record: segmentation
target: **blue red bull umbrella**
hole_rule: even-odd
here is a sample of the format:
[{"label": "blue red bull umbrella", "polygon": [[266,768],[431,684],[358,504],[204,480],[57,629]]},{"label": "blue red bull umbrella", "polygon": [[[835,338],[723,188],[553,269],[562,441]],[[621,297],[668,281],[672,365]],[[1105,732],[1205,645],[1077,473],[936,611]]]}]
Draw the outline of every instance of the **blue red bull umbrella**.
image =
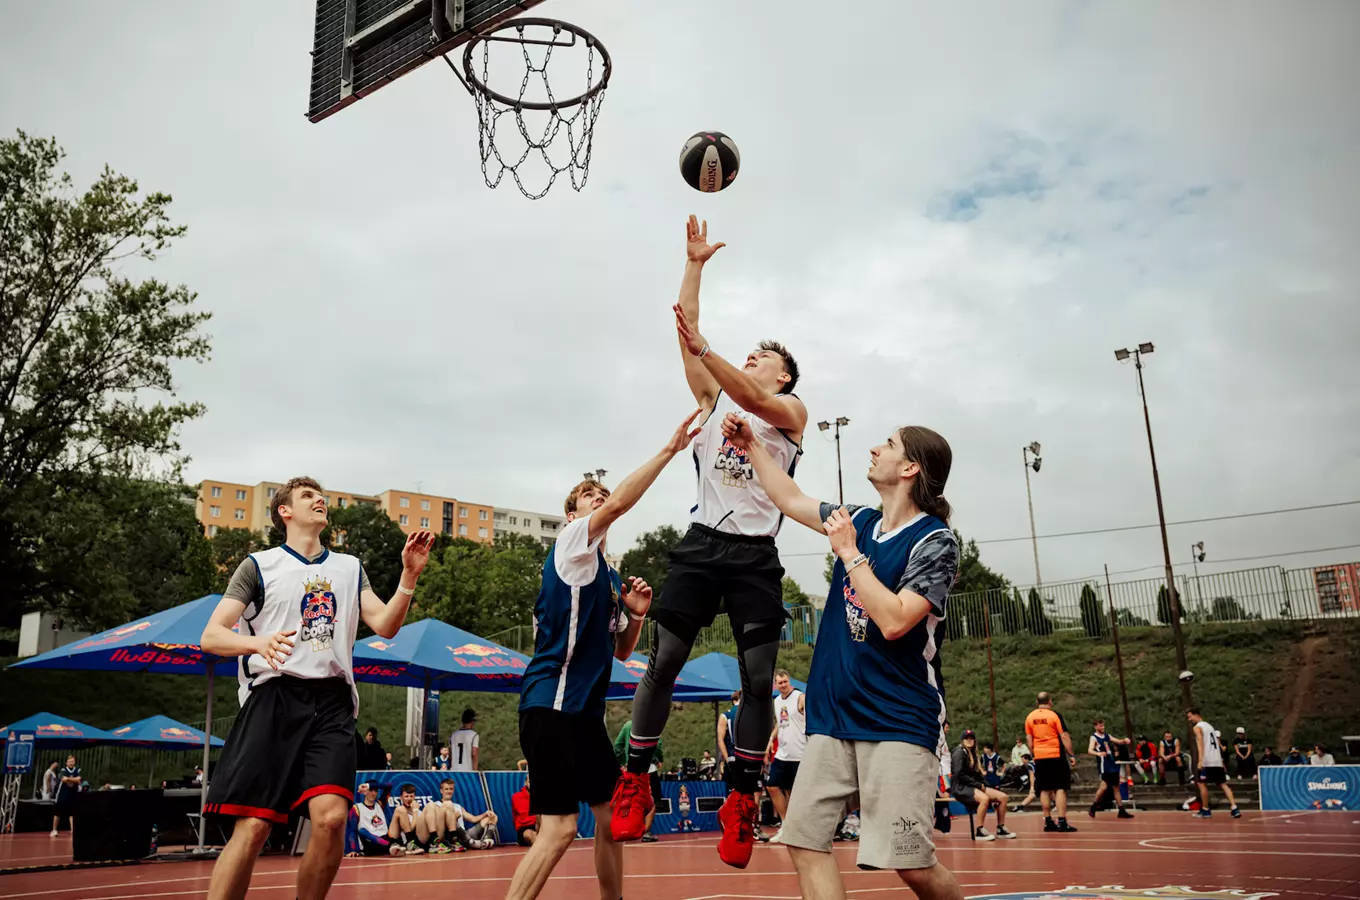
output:
[{"label": "blue red bull umbrella", "polygon": [[[730,694],[741,690],[740,663],[735,657],[721,653],[713,652],[689,661],[681,670],[681,677],[687,678],[702,679],[707,683],[723,688]],[[806,683],[790,678],[791,685],[801,691],[806,691]]]},{"label": "blue red bull umbrella", "polygon": [[[648,656],[635,652],[625,661],[614,660],[610,687],[606,699],[617,700],[632,699],[637,689],[638,685],[648,666]],[[731,695],[732,691],[719,684],[713,684],[706,679],[682,672],[676,680],[672,699],[677,702],[707,702],[725,700]]]},{"label": "blue red bull umbrella", "polygon": [[[179,750],[202,749],[205,732],[163,715],[156,715],[110,730],[109,734],[116,743],[161,750]],[[211,740],[212,747],[223,747],[225,742],[220,738],[214,736]]]},{"label": "blue red bull umbrella", "polygon": [[203,630],[222,597],[218,594],[212,594],[15,663],[13,667],[78,670],[149,672],[163,674],[206,674],[211,661],[216,674],[234,676],[237,670],[237,660],[203,656],[199,643]]},{"label": "blue red bull umbrella", "polygon": [[437,619],[424,619],[403,626],[394,638],[375,636],[356,642],[353,656],[355,680],[444,691],[518,692],[522,676],[529,662],[529,657]]},{"label": "blue red bull umbrella", "polygon": [[117,740],[108,732],[77,721],[45,712],[41,712],[0,728],[0,742],[5,742],[11,730],[18,732],[33,732],[40,749],[62,749],[83,747]]}]

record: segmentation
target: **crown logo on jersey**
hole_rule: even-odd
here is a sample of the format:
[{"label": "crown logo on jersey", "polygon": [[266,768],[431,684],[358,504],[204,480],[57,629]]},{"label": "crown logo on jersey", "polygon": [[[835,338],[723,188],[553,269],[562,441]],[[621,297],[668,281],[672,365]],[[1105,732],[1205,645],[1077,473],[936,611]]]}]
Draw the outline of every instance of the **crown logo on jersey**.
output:
[{"label": "crown logo on jersey", "polygon": [[332,592],[332,587],[331,582],[322,576],[319,575],[304,582],[304,590],[308,593],[328,593]]},{"label": "crown logo on jersey", "polygon": [[301,604],[301,624],[298,641],[309,643],[313,650],[320,651],[331,648],[337,613],[336,598],[330,581],[319,575],[306,580],[303,586],[304,592]]}]

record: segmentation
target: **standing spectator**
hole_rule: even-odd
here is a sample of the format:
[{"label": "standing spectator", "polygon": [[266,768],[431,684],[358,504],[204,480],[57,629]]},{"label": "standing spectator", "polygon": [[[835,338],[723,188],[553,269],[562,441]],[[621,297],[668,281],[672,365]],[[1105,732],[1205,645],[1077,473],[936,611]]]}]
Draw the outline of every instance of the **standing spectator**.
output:
[{"label": "standing spectator", "polygon": [[1164,732],[1160,747],[1160,755],[1158,760],[1159,784],[1166,785],[1166,771],[1174,769],[1177,773],[1180,786],[1186,784],[1186,768],[1180,741],[1169,730]]},{"label": "standing spectator", "polygon": [[1283,761],[1283,765],[1289,766],[1304,765],[1308,764],[1308,760],[1297,747],[1291,747],[1287,755]]},{"label": "standing spectator", "polygon": [[44,801],[55,801],[61,781],[60,776],[61,763],[57,760],[53,760],[43,776],[40,787],[41,792],[38,798]]},{"label": "standing spectator", "polygon": [[1332,754],[1328,752],[1324,746],[1320,744],[1315,744],[1312,753],[1309,758],[1310,764],[1314,766],[1334,766],[1335,762]]},{"label": "standing spectator", "polygon": [[71,831],[74,832],[74,820],[73,811],[75,796],[81,789],[82,779],[82,772],[77,763],[76,757],[72,755],[67,758],[65,767],[58,773],[59,782],[56,797],[56,807],[51,834],[52,838],[58,836],[60,819],[65,815],[69,818]]},{"label": "standing spectator", "polygon": [[790,798],[807,743],[805,694],[792,687],[790,674],[784,669],[775,669],[774,686],[779,695],[775,699],[775,726],[771,733],[766,752],[769,765],[765,786],[781,823],[780,828],[772,840],[776,842],[780,840]]},{"label": "standing spectator", "polygon": [[515,830],[517,842],[520,846],[528,847],[532,845],[537,837],[538,819],[530,812],[530,780],[527,773],[523,787],[512,795],[511,799],[513,826]]},{"label": "standing spectator", "polygon": [[1256,778],[1257,765],[1254,755],[1254,750],[1251,740],[1247,737],[1245,727],[1239,726],[1236,730],[1236,735],[1233,744],[1237,778],[1244,780]]},{"label": "standing spectator", "polygon": [[1025,765],[1024,757],[1030,754],[1025,740],[1025,736],[1017,736],[1010,758],[1010,767],[1017,768]]},{"label": "standing spectator", "polygon": [[385,770],[391,770],[393,769],[391,752],[384,752],[382,767]]},{"label": "standing spectator", "polygon": [[451,771],[473,772],[479,770],[479,748],[480,736],[473,726],[476,722],[476,713],[471,707],[463,711],[461,718],[461,727],[451,735],[450,746],[452,761]]},{"label": "standing spectator", "polygon": [[358,748],[357,769],[361,771],[381,771],[388,768],[388,757],[381,744],[378,737],[378,729],[371,727],[366,731]]},{"label": "standing spectator", "polygon": [[1130,741],[1127,737],[1117,739],[1106,733],[1104,719],[1096,719],[1093,724],[1093,732],[1088,741],[1088,755],[1095,757],[1097,761],[1097,770],[1101,781],[1088,812],[1089,816],[1094,819],[1102,799],[1107,792],[1112,794],[1114,802],[1118,808],[1118,818],[1125,819],[1134,817],[1126,811],[1119,793],[1120,772],[1115,755],[1115,748],[1117,744],[1127,745]]},{"label": "standing spectator", "polygon": [[1273,765],[1277,766],[1283,764],[1283,760],[1275,753],[1271,747],[1265,746],[1263,754],[1259,763],[1260,766],[1266,766]]},{"label": "standing spectator", "polygon": [[[1061,715],[1052,708],[1052,700],[1048,692],[1040,692],[1037,697],[1038,707],[1027,716],[1025,725],[1027,738],[1035,760],[1035,782],[1045,816],[1044,832],[1077,832],[1066,820],[1067,793],[1071,785],[1071,766],[1076,762],[1070,734]],[[1056,824],[1051,814],[1054,805],[1057,813]]]}]

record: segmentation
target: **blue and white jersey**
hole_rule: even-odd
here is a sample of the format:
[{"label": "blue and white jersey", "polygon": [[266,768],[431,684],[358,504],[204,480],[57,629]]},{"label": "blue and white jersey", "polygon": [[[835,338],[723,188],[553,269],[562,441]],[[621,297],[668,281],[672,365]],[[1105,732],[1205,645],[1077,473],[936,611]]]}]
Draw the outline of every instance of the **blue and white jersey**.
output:
[{"label": "blue and white jersey", "polygon": [[284,674],[305,679],[343,678],[349,683],[356,717],[358,710],[358,693],[354,686],[352,655],[360,613],[362,566],[358,557],[326,550],[311,561],[286,545],[250,555],[259,580],[252,600],[246,604],[237,626],[241,635],[270,635],[282,631],[296,630],[292,651],[276,671],[258,654],[240,658],[238,700],[244,707],[252,687]]},{"label": "blue and white jersey", "polygon": [[[843,740],[894,741],[921,745],[943,757],[949,753],[942,728],[946,717],[938,646],[943,636],[946,597],[954,581],[958,563],[958,542],[944,520],[923,513],[888,533],[879,533],[883,514],[869,507],[848,507],[856,532],[856,544],[879,581],[895,592],[908,589],[926,598],[932,607],[926,617],[899,639],[888,640],[859,603],[842,561],[836,561],[808,681],[807,732]],[[837,507],[823,503],[820,512],[825,521]]]},{"label": "blue and white jersey", "polygon": [[1098,773],[1103,774],[1117,774],[1120,770],[1115,758],[1114,747],[1110,735],[1093,732],[1092,736],[1097,752],[1104,752],[1104,756],[1098,758]]},{"label": "blue and white jersey", "polygon": [[608,566],[601,548],[603,534],[592,543],[589,537],[589,516],[574,520],[561,531],[544,565],[542,583],[534,611],[535,651],[522,679],[520,709],[547,708],[573,714],[605,715],[604,700],[610,680],[616,633],[628,627],[628,613],[621,601],[619,575]]}]

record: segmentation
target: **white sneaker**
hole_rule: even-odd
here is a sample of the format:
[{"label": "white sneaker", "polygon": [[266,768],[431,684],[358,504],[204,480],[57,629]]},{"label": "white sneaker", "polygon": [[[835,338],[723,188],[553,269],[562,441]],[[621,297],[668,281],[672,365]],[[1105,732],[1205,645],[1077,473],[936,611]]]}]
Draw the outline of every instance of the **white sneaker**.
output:
[{"label": "white sneaker", "polygon": [[50,832],[50,837],[57,837],[60,835],[59,834],[58,830],[54,829]]},{"label": "white sneaker", "polygon": [[978,841],[994,841],[997,836],[990,834],[984,827],[977,827],[975,834],[975,839]]},{"label": "white sneaker", "polygon": [[406,855],[420,855],[426,852],[423,848],[417,845],[410,845],[405,850]]},{"label": "white sneaker", "polygon": [[484,838],[472,842],[475,849],[484,850],[491,849],[495,846],[495,842],[489,838]]},{"label": "white sneaker", "polygon": [[782,843],[782,824],[774,835],[769,838],[769,843]]}]

